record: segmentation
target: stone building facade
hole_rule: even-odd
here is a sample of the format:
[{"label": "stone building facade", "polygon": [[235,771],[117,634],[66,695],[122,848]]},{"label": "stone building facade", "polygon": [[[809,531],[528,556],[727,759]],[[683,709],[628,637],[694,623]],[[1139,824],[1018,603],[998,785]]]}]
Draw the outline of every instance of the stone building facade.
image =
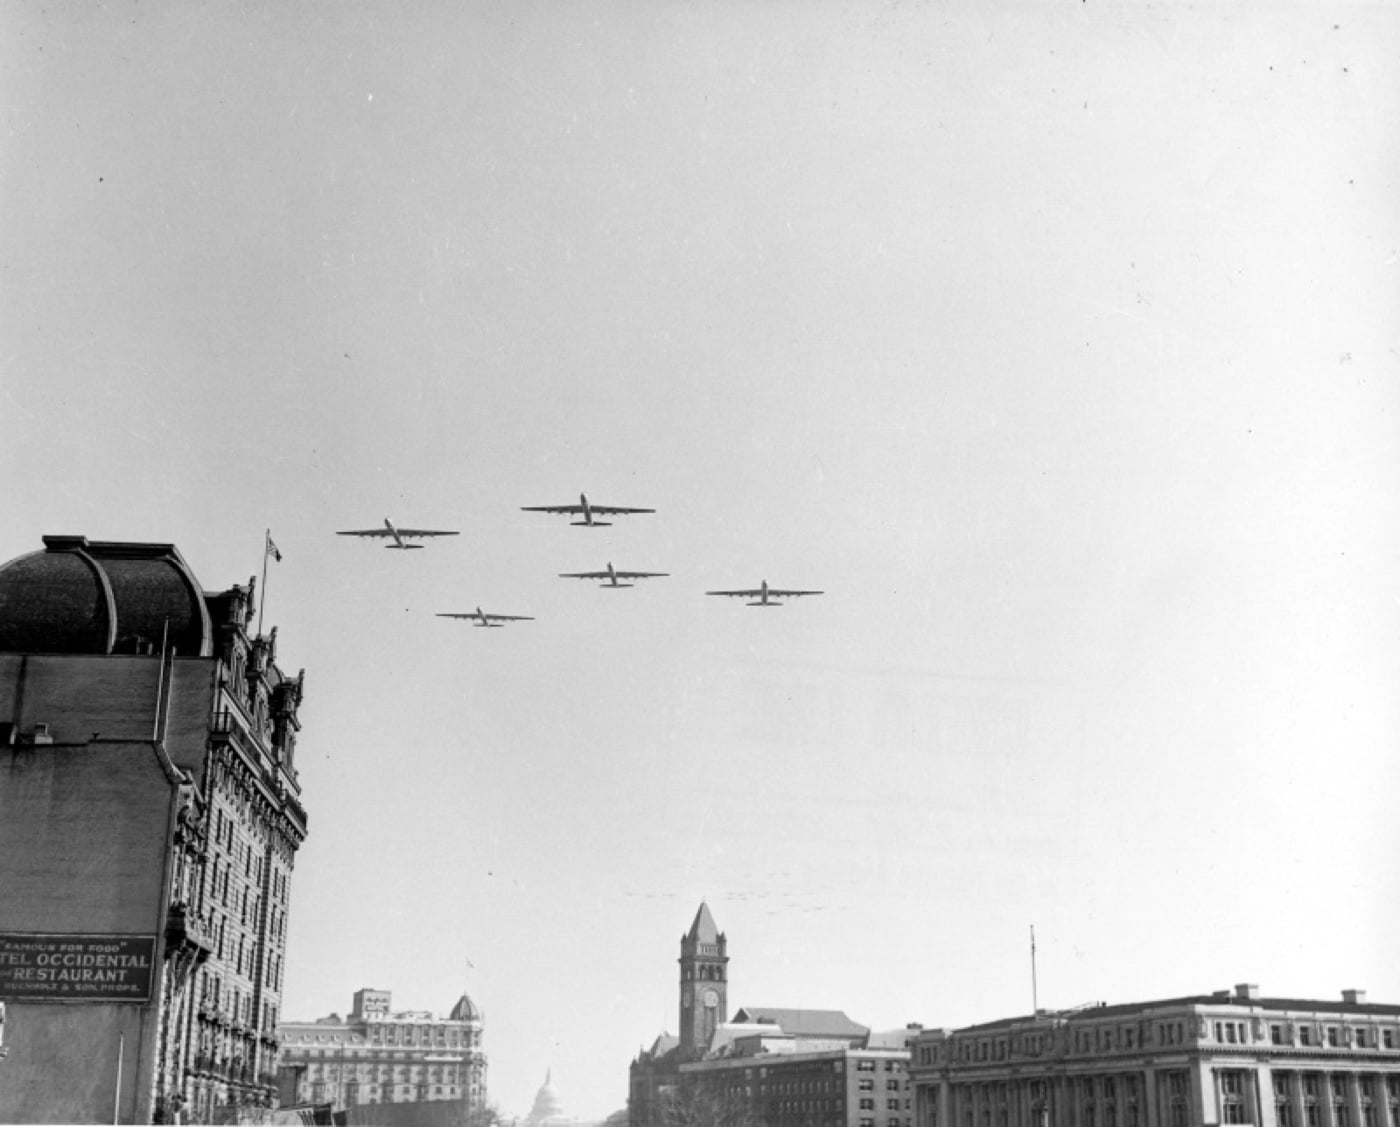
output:
[{"label": "stone building facade", "polygon": [[1400,1006],[1369,1004],[1361,991],[1345,991],[1340,1002],[1263,998],[1252,985],[1214,994],[1151,1002],[1086,1007],[1063,1013],[1046,1012],[955,1030],[927,1030],[914,1040],[911,1070],[917,1127],[1205,1127],[1217,1124],[1249,1124],[1255,1127],[1400,1127]]},{"label": "stone building facade", "polygon": [[729,1016],[727,940],[717,927],[708,906],[702,903],[688,932],[681,938],[679,964],[680,1036],[663,1034],[635,1057],[629,1069],[629,1127],[693,1127],[696,1123],[739,1127],[913,1127],[907,1076],[911,1031],[877,1035],[839,1011],[747,1006]]},{"label": "stone building facade", "polygon": [[312,1022],[284,1022],[280,1028],[282,1073],[297,1104],[329,1104],[358,1122],[357,1109],[373,1118],[373,1109],[380,1105],[450,1101],[458,1105],[452,1120],[465,1124],[479,1121],[487,1105],[487,1063],[483,1045],[484,1017],[473,1001],[463,993],[446,1019],[425,1011],[392,1011],[390,991],[365,988],[356,992],[352,1010],[346,1019],[334,1014]]},{"label": "stone building facade", "polygon": [[174,546],[48,536],[43,550],[0,565],[0,997],[7,1005],[7,1055],[0,1091],[0,1122],[220,1122],[273,1103],[291,872],[308,827],[294,761],[305,678],[287,676],[276,663],[277,636],[252,634],[254,583],[206,594]]}]

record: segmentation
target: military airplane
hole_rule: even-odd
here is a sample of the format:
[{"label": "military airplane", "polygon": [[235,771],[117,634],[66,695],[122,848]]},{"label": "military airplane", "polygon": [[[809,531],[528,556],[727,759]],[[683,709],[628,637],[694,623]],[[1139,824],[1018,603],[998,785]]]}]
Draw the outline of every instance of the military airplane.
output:
[{"label": "military airplane", "polygon": [[385,548],[407,550],[422,549],[425,545],[405,543],[407,539],[459,535],[457,531],[418,529],[401,529],[396,527],[390,519],[386,517],[383,528],[361,530],[339,531],[337,535],[371,538],[392,538],[394,542],[385,544]]},{"label": "military airplane", "polygon": [[759,600],[748,602],[748,606],[764,606],[768,607],[784,605],[779,600],[804,596],[822,595],[823,591],[770,588],[765,579],[758,589],[707,591],[707,595],[747,598]]},{"label": "military airplane", "polygon": [[569,505],[522,507],[522,511],[541,512],[572,515],[581,515],[583,519],[570,522],[576,526],[599,527],[610,526],[611,522],[594,519],[598,514],[603,516],[654,513],[655,509],[596,505],[590,504],[585,495],[580,494],[580,504]]},{"label": "military airplane", "polygon": [[666,576],[669,574],[637,571],[619,571],[609,562],[605,571],[600,571],[577,573],[560,573],[560,577],[582,579],[594,579],[602,581],[600,587],[625,588],[635,586],[635,583],[619,582],[619,580],[632,580]]},{"label": "military airplane", "polygon": [[519,621],[532,621],[533,617],[527,616],[495,614],[483,612],[479,606],[474,612],[454,613],[438,613],[437,617],[471,620],[474,626],[493,628],[502,628],[506,622]]}]

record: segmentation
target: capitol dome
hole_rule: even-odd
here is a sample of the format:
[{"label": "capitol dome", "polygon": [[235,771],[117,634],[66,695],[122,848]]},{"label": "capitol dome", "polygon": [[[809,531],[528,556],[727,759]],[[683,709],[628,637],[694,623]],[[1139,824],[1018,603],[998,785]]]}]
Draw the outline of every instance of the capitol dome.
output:
[{"label": "capitol dome", "polygon": [[537,1093],[532,1109],[526,1119],[527,1123],[533,1125],[545,1124],[564,1119],[563,1109],[558,1095],[552,1084],[551,1073],[547,1071],[545,1081]]},{"label": "capitol dome", "polygon": [[173,545],[92,541],[80,536],[44,536],[45,551],[27,554],[0,566],[0,652],[96,654],[159,652],[163,642],[181,656],[208,656],[211,652],[212,629],[203,594],[191,571]]}]

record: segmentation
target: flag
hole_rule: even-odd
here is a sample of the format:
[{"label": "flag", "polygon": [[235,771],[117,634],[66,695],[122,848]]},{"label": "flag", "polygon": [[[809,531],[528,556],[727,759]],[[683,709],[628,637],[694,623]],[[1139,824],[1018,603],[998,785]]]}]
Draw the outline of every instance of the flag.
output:
[{"label": "flag", "polygon": [[266,539],[266,554],[272,556],[276,562],[282,562],[282,554],[268,533]]}]

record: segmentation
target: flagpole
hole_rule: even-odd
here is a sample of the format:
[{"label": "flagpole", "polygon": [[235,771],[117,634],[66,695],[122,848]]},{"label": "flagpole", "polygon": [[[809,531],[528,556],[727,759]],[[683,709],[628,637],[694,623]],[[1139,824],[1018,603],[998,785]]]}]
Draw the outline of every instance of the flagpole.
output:
[{"label": "flagpole", "polygon": [[1034,927],[1033,923],[1030,927],[1030,945],[1033,1000],[1033,1016],[1037,1016],[1039,1012],[1038,1003],[1038,989],[1036,969],[1036,949]]},{"label": "flagpole", "polygon": [[260,636],[262,632],[263,616],[263,611],[266,600],[267,566],[267,560],[270,553],[270,527],[265,532],[265,539],[262,572],[261,592],[262,596],[259,601],[257,634]]},{"label": "flagpole", "polygon": [[113,1125],[120,1124],[120,1119],[121,1092],[124,1051],[124,1031],[119,1036],[119,1049],[116,1070],[116,1080],[114,1094],[113,1117]]}]

